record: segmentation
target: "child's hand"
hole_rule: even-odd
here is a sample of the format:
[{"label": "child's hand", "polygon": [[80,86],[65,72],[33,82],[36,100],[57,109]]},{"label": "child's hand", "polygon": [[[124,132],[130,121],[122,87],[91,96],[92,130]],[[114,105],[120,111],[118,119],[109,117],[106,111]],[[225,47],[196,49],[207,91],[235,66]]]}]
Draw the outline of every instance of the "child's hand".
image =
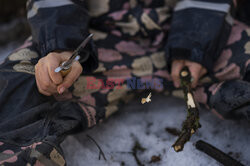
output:
[{"label": "child's hand", "polygon": [[171,75],[174,83],[174,86],[177,88],[181,87],[180,86],[180,78],[179,76],[180,72],[184,66],[187,66],[189,69],[193,78],[192,87],[193,88],[195,88],[196,87],[200,77],[202,77],[207,71],[204,67],[199,64],[195,62],[193,62],[186,60],[174,60],[172,63]]},{"label": "child's hand", "polygon": [[82,67],[80,63],[77,61],[72,64],[71,71],[63,78],[61,74],[62,73],[56,73],[55,70],[61,63],[67,60],[71,57],[72,53],[73,52],[68,52],[64,51],[66,52],[59,52],[61,53],[55,52],[50,53],[45,57],[41,58],[38,62],[35,67],[35,73],[36,81],[39,92],[47,96],[50,96],[57,93],[61,94],[72,85],[75,81],[80,75],[82,71]]}]

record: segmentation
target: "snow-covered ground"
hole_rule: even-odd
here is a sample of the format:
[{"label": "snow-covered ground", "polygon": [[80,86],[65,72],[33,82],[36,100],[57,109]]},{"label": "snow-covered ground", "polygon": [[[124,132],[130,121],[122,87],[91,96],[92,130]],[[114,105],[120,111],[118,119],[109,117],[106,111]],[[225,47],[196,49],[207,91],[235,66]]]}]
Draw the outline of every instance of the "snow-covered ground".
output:
[{"label": "snow-covered ground", "polygon": [[[143,105],[140,104],[140,97],[129,105],[126,106],[116,114],[102,123],[90,130],[80,133],[76,135],[68,136],[62,145],[69,166],[118,166],[122,165],[129,166],[137,166],[135,159],[131,152],[137,140],[145,150],[144,152],[140,151],[137,154],[138,158],[143,165],[148,166],[215,166],[220,164],[205,154],[197,150],[194,145],[197,140],[201,139],[208,142],[226,153],[230,153],[232,157],[240,161],[245,165],[250,165],[250,150],[249,146],[250,140],[250,124],[245,121],[238,122],[219,119],[208,110],[201,110],[201,120],[202,127],[191,139],[185,146],[183,152],[177,153],[171,147],[177,137],[165,131],[166,126],[181,129],[181,124],[186,116],[184,100],[163,96],[153,94],[151,103]],[[98,159],[99,151],[96,145],[85,135],[89,135],[97,141],[105,154],[107,161]],[[6,47],[0,49],[0,61],[12,50],[16,48],[16,44],[11,44]],[[150,162],[152,156],[160,156],[161,160],[159,162],[151,163]]]},{"label": "snow-covered ground", "polygon": [[[138,153],[138,157],[142,164],[148,166],[215,166],[220,164],[205,154],[197,150],[194,145],[197,140],[201,139],[208,142],[226,153],[230,153],[232,157],[240,161],[246,165],[250,165],[250,151],[249,147],[250,137],[250,132],[249,123],[245,121],[237,122],[219,119],[208,110],[201,110],[201,120],[202,127],[191,139],[185,146],[183,152],[177,153],[171,147],[177,137],[172,135],[165,131],[165,127],[181,128],[181,122],[186,118],[185,104],[182,100],[170,97],[166,97],[158,95],[153,95],[151,103],[144,105],[140,105],[140,99],[125,107],[112,117],[107,120],[103,123],[88,131],[76,135],[70,136],[63,142],[62,146],[65,152],[66,158],[70,166],[119,166],[123,163],[127,166],[137,166],[134,157],[131,153],[136,139],[140,143],[142,147],[147,149],[143,152]],[[99,151],[95,144],[91,140],[86,137],[87,134],[96,140],[101,147],[106,156],[107,161],[98,159]],[[154,163],[150,163],[151,157],[160,155],[161,161]]]}]

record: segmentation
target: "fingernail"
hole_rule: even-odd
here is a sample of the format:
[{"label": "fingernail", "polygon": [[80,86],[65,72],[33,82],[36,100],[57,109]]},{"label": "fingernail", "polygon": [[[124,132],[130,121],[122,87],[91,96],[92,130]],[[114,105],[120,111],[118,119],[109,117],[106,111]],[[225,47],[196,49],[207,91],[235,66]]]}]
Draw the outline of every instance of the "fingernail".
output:
[{"label": "fingernail", "polygon": [[62,94],[65,90],[64,86],[63,88],[62,86],[59,90],[59,94]]}]

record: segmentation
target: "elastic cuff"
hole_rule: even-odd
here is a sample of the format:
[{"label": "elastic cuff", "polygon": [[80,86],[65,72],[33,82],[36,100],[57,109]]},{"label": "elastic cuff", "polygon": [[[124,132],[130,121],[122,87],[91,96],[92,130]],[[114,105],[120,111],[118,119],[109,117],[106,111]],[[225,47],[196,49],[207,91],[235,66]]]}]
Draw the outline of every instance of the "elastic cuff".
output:
[{"label": "elastic cuff", "polygon": [[213,61],[212,57],[208,58],[210,57],[203,54],[205,53],[201,50],[196,48],[193,48],[192,50],[184,48],[167,48],[167,52],[166,57],[168,61],[167,66],[168,70],[171,71],[171,65],[174,59],[175,60],[187,60],[189,61],[198,63],[207,69],[208,72],[212,72],[213,66]]}]

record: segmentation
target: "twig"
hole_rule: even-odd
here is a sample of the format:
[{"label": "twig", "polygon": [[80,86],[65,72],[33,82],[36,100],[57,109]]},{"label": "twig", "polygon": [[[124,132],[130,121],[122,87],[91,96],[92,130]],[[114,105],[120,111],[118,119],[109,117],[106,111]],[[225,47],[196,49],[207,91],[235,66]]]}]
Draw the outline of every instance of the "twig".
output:
[{"label": "twig", "polygon": [[104,159],[106,162],[107,160],[104,153],[101,148],[98,144],[91,136],[87,135],[88,138],[93,141],[96,146],[98,147],[99,151],[99,161],[101,158],[102,155]]},{"label": "twig", "polygon": [[167,128],[166,126],[165,131],[174,136],[179,136],[181,132],[182,131],[177,130],[179,129],[168,127]]},{"label": "twig", "polygon": [[191,137],[197,130],[197,129],[201,127],[200,123],[199,122],[199,114],[198,105],[195,101],[193,95],[191,87],[191,74],[188,68],[186,67],[184,67],[180,73],[181,83],[183,89],[185,102],[186,100],[188,114],[186,120],[183,122],[182,127],[181,133],[176,141],[172,146],[176,152],[179,152],[183,150],[185,143],[189,141]]},{"label": "twig", "polygon": [[205,153],[216,160],[217,161],[226,166],[243,166],[243,164],[242,164],[238,161],[234,159],[230,156],[221,151],[213,146],[201,140],[200,140],[198,141],[197,141],[195,145],[197,149]]},{"label": "twig", "polygon": [[112,152],[110,153],[114,153],[127,154],[133,154],[132,150],[131,152],[121,151],[115,151],[117,152]]},{"label": "twig", "polygon": [[142,163],[139,159],[137,155],[137,152],[140,151],[144,152],[146,149],[142,147],[138,141],[136,139],[136,141],[132,150],[132,153],[135,159],[138,166],[144,166],[144,164],[142,164]]}]

